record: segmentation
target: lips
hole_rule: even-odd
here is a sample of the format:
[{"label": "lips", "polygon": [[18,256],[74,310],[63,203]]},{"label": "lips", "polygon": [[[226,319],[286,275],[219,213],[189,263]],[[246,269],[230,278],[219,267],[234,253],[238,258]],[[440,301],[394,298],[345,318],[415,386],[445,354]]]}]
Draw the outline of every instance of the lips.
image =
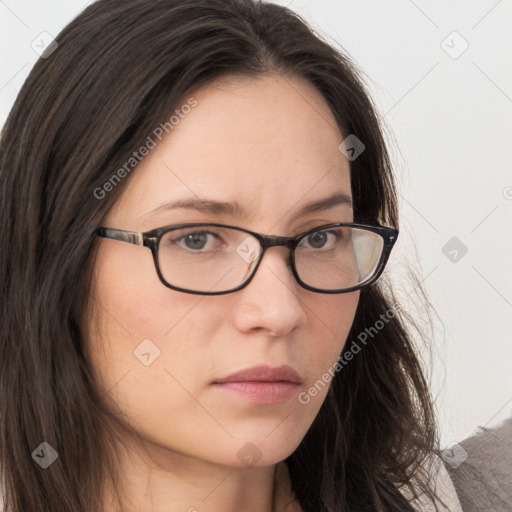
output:
[{"label": "lips", "polygon": [[234,373],[224,378],[218,379],[212,383],[212,387],[220,392],[228,394],[249,403],[261,405],[269,405],[281,403],[292,399],[297,393],[301,386],[302,379],[298,372],[289,366],[272,367],[265,365],[261,365]]},{"label": "lips", "polygon": [[302,378],[296,370],[291,367],[286,365],[278,367],[271,367],[267,365],[260,365],[247,369],[236,372],[224,378],[217,379],[213,382],[217,384],[232,382],[287,382],[297,384],[302,382]]}]

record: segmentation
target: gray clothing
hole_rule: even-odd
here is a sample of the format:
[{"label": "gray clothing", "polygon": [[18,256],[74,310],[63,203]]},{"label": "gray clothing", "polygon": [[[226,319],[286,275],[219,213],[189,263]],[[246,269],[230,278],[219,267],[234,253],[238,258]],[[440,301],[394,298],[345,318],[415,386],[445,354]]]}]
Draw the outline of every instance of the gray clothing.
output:
[{"label": "gray clothing", "polygon": [[512,512],[512,417],[493,428],[478,427],[476,433],[462,441],[457,448],[460,452],[460,447],[467,452],[467,458],[459,465],[450,463],[449,458],[443,457],[445,464],[457,493],[463,512]]}]

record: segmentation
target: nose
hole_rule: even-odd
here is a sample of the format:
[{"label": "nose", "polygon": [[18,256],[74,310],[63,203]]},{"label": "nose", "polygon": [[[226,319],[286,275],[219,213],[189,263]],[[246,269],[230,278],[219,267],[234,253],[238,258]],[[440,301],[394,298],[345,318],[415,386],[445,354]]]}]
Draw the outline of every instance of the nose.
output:
[{"label": "nose", "polygon": [[284,336],[303,324],[307,318],[300,297],[302,289],[295,280],[289,262],[289,251],[284,247],[272,247],[266,251],[254,276],[247,286],[238,292],[239,296],[239,305],[235,308],[234,319],[237,328],[242,332],[257,331],[263,331],[279,336]]}]

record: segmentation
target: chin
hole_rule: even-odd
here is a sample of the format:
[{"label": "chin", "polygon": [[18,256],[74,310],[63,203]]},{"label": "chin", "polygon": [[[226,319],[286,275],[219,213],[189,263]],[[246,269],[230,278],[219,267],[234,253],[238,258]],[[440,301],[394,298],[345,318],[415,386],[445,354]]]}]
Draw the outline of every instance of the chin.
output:
[{"label": "chin", "polygon": [[226,460],[227,465],[231,465],[235,467],[264,467],[274,465],[282,461],[291,455],[299,445],[303,438],[302,431],[300,434],[287,431],[277,432],[278,428],[271,434],[271,430],[259,435],[236,436],[229,444],[224,453],[231,460]]}]

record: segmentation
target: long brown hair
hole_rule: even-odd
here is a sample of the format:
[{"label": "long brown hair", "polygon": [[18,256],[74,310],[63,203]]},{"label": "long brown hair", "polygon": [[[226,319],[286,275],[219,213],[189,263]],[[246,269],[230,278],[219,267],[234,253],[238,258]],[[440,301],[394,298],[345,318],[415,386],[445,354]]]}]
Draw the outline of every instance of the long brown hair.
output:
[{"label": "long brown hair", "polygon": [[[354,134],[365,143],[365,151],[350,164],[355,221],[398,226],[396,190],[382,127],[359,72],[350,59],[322,40],[294,12],[272,3],[243,0],[101,0],[88,7],[58,35],[56,49],[37,62],[23,86],[2,131],[0,146],[0,238],[3,243],[0,261],[2,323],[0,343],[0,427],[1,431],[0,462],[8,512],[91,512],[99,510],[104,474],[118,481],[113,442],[86,350],[86,319],[95,247],[94,231],[118,197],[129,175],[100,197],[98,191],[163,122],[189,92],[222,76],[256,77],[273,73],[308,80],[324,97],[344,135]],[[287,458],[294,492],[305,512],[398,511],[413,510],[397,488],[409,485],[438,443],[431,397],[411,336],[411,320],[397,305],[391,286],[382,280],[362,292],[345,351],[388,310],[396,311],[353,360],[335,376],[317,418],[296,451]],[[57,460],[43,471],[31,454],[45,441],[59,454]],[[419,485],[430,493],[427,480]]]}]

